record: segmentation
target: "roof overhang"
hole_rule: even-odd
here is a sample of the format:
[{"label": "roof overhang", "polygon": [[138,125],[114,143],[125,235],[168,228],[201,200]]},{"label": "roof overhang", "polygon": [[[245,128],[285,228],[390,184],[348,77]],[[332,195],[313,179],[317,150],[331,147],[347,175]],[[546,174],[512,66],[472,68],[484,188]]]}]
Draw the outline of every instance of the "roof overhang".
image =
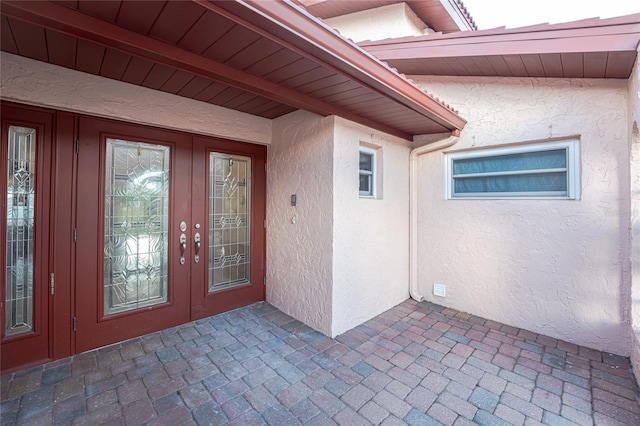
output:
[{"label": "roof overhang", "polygon": [[431,34],[426,36],[363,42],[359,45],[405,74],[416,75],[535,77],[576,78],[629,78],[636,58],[640,35],[640,14],[602,20],[597,18],[554,25],[545,24],[508,30],[503,28],[487,30],[446,34]]},{"label": "roof overhang", "polygon": [[398,3],[406,3],[425,24],[436,31],[445,33],[477,29],[474,21],[461,0],[339,0],[293,0],[297,3],[305,7],[310,13],[319,18],[326,19]]},{"label": "roof overhang", "polygon": [[322,115],[336,115],[409,140],[416,134],[437,133],[463,129],[465,121],[446,105],[424,92],[417,86],[291,2],[250,0],[228,2],[199,0],[184,2],[96,2],[81,0],[68,2],[3,1],[0,5],[2,12],[2,50],[42,61],[168,92],[268,118],[278,117],[296,109],[302,109]]}]

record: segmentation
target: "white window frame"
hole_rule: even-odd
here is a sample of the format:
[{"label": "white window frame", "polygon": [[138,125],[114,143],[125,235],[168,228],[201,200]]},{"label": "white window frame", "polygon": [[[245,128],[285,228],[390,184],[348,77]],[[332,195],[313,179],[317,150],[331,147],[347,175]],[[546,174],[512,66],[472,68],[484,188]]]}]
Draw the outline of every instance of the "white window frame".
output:
[{"label": "white window frame", "polygon": [[359,191],[359,196],[363,198],[376,198],[377,178],[377,151],[378,150],[361,146],[359,149],[358,166],[359,164],[360,155],[363,154],[371,156],[372,169],[371,171],[359,169],[358,182],[358,188],[361,175],[365,174],[370,177],[370,182],[371,186],[370,191]]},{"label": "white window frame", "polygon": [[[447,199],[555,199],[578,200],[580,196],[579,144],[577,139],[569,139],[560,141],[513,146],[452,153],[447,154],[446,169]],[[498,192],[476,193],[454,193],[455,188],[454,181],[457,177],[506,176],[512,175],[516,176],[533,173],[566,171],[567,181],[567,193],[550,192]],[[558,169],[542,169],[472,174],[466,174],[457,176],[453,176],[453,164],[455,160],[490,157],[505,155],[548,151],[566,149],[567,168]]]}]

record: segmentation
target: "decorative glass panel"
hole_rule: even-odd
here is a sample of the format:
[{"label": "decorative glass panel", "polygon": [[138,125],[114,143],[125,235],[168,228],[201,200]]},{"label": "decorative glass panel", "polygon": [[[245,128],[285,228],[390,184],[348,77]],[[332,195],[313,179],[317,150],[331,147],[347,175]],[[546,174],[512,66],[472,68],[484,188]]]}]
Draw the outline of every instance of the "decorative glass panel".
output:
[{"label": "decorative glass panel", "polygon": [[36,155],[36,129],[10,126],[8,142],[7,187],[6,281],[5,335],[10,336],[26,333],[33,330],[33,292],[35,187]]},{"label": "decorative glass panel", "polygon": [[171,149],[167,146],[108,139],[106,151],[105,195],[104,286],[104,311],[107,315],[167,302],[168,286],[169,165]]},{"label": "decorative glass panel", "polygon": [[225,289],[250,283],[250,219],[251,179],[251,159],[246,157],[224,155],[219,153],[210,153],[209,166],[210,191],[209,198],[209,292]]}]

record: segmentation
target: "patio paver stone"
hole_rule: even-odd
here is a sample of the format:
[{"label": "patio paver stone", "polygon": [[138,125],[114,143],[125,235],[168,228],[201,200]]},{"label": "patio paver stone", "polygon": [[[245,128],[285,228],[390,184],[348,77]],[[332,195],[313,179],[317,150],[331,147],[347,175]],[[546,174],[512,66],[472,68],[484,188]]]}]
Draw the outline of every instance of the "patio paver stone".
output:
[{"label": "patio paver stone", "polygon": [[4,425],[42,424],[207,425],[403,425],[529,425],[640,425],[639,391],[627,358],[590,349],[429,303],[408,300],[332,340],[263,302],[1,377],[0,422]]}]

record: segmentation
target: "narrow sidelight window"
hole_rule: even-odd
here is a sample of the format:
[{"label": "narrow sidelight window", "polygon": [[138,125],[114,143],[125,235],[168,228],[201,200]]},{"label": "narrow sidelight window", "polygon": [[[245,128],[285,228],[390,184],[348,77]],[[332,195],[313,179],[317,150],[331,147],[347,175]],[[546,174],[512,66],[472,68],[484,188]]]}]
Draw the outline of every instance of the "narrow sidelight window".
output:
[{"label": "narrow sidelight window", "polygon": [[7,204],[6,233],[6,253],[5,332],[5,336],[12,336],[33,331],[34,244],[36,161],[36,129],[14,126],[10,126],[8,138],[7,190],[6,197]]}]

